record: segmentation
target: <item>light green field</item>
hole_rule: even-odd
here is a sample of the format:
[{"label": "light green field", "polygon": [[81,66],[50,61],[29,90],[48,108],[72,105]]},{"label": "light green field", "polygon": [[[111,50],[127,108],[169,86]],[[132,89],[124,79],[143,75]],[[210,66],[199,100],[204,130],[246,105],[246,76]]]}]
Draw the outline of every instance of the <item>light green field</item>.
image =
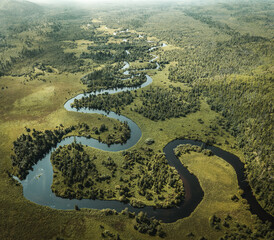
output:
[{"label": "light green field", "polygon": [[[215,231],[209,224],[209,218],[214,214],[223,219],[228,214],[242,223],[249,224],[252,218],[251,214],[245,209],[246,205],[241,202],[234,202],[230,199],[233,195],[237,195],[241,199],[238,192],[237,178],[234,169],[221,158],[214,156],[209,157],[204,155],[201,153],[193,153],[189,154],[185,154],[180,157],[181,162],[188,167],[188,170],[194,174],[198,178],[204,193],[204,197],[202,201],[189,218],[180,220],[173,224],[167,227],[170,231],[170,237],[174,239],[178,237],[176,234],[179,230],[182,236],[186,236],[191,232],[195,235],[194,239],[203,236],[207,239],[218,239],[218,237],[222,236],[226,228],[225,227],[220,231]],[[183,237],[179,239],[184,239]]]}]

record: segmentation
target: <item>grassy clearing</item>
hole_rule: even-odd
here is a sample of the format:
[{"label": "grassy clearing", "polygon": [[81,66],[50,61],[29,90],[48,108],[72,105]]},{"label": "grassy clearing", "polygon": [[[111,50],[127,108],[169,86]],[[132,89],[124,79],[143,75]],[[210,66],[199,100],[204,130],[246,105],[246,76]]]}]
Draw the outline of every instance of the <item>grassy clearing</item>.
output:
[{"label": "grassy clearing", "polygon": [[[209,223],[209,218],[214,214],[224,219],[228,214],[235,218],[240,222],[248,224],[252,221],[252,217],[249,211],[245,210],[246,205],[242,203],[241,198],[238,192],[237,178],[234,169],[227,163],[223,160],[215,156],[208,157],[200,153],[193,153],[189,154],[185,154],[180,157],[181,162],[188,167],[189,171],[193,173],[198,178],[204,193],[204,197],[202,201],[189,218],[180,220],[173,224],[167,226],[169,236],[174,239],[178,238],[177,232],[180,231],[181,236],[187,236],[191,231],[195,236],[194,240],[203,236],[207,239],[217,239],[224,234],[227,229],[223,228],[219,231],[214,230]],[[235,194],[241,200],[235,203],[230,198]]]},{"label": "grassy clearing", "polygon": [[83,40],[78,40],[74,41],[65,41],[65,43],[73,44],[73,47],[70,48],[64,47],[64,52],[67,53],[75,53],[75,56],[78,58],[80,58],[81,53],[86,52],[84,53],[88,53],[89,52],[87,48],[89,46],[93,45],[94,43],[93,41]]}]

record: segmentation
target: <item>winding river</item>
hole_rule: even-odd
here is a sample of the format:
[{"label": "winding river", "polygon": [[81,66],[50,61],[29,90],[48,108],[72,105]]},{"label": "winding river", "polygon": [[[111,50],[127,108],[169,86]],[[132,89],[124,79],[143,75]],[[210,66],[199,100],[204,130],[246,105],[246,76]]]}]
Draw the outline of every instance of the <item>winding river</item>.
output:
[{"label": "winding river", "polygon": [[[189,144],[202,145],[202,142],[189,140],[175,140],[165,145],[164,152],[168,160],[168,163],[176,168],[184,183],[185,193],[185,199],[181,205],[175,208],[163,209],[158,209],[151,207],[135,208],[128,204],[117,201],[113,201],[84,199],[80,200],[76,199],[68,199],[57,197],[51,190],[51,186],[53,178],[53,170],[50,160],[51,154],[56,148],[52,148],[50,152],[34,166],[32,171],[30,171],[25,180],[19,182],[23,185],[23,193],[24,197],[31,201],[40,205],[46,206],[57,209],[74,209],[75,204],[81,208],[104,209],[109,208],[121,211],[127,207],[130,211],[135,212],[146,211],[149,217],[154,217],[168,223],[189,216],[203,199],[204,194],[197,178],[193,175],[182,165],[180,161],[175,155],[173,149],[180,144]],[[131,136],[125,144],[114,144],[109,146],[94,139],[88,139],[84,137],[76,137],[77,142],[81,142],[82,144],[102,150],[115,152],[125,150],[131,148],[138,142],[142,135],[141,130],[135,122],[125,116],[119,115],[113,112],[107,112],[99,110],[82,108],[78,110],[71,107],[71,103],[76,99],[81,99],[85,94],[80,94],[75,97],[67,101],[64,106],[67,111],[75,111],[93,114],[93,113],[102,114],[120,121],[126,121],[131,129]],[[222,158],[233,166],[237,174],[238,181],[240,188],[244,190],[243,196],[249,203],[251,212],[258,215],[263,220],[267,220],[273,223],[273,217],[264,211],[258,203],[253,195],[250,187],[245,177],[243,164],[238,157],[219,148],[211,146],[205,146],[209,149],[216,155]],[[125,88],[121,88],[99,91],[90,94],[98,94],[107,93],[112,94],[124,91],[130,91],[148,86],[153,81],[151,77],[146,74],[146,82],[139,87]],[[66,145],[74,142],[75,137],[68,137],[60,142],[57,147]],[[129,64],[125,61],[125,65],[122,69],[126,75]],[[157,56],[153,55],[151,62],[156,60]],[[157,69],[160,67],[157,62]],[[164,43],[161,47],[166,47]],[[153,47],[150,51],[157,48]]]}]

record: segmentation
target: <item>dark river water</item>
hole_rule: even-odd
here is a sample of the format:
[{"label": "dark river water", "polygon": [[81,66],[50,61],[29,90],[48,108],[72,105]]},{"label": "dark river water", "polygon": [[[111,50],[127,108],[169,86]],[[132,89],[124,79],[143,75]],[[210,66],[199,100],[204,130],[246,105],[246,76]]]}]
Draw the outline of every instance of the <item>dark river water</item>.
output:
[{"label": "dark river water", "polygon": [[[175,140],[165,145],[164,152],[169,164],[175,167],[183,180],[185,192],[185,199],[181,205],[177,207],[166,209],[158,209],[151,207],[135,208],[128,204],[117,201],[94,200],[88,199],[76,200],[78,199],[68,199],[57,197],[51,190],[51,186],[53,178],[53,169],[50,161],[51,153],[56,149],[54,148],[40,161],[34,166],[32,171],[30,171],[25,180],[19,182],[23,185],[23,193],[25,198],[37,204],[57,209],[74,209],[75,204],[81,208],[104,209],[108,208],[117,210],[119,212],[126,208],[133,212],[145,211],[149,217],[154,217],[165,222],[173,222],[179,219],[189,216],[203,199],[204,193],[197,178],[184,167],[174,153],[173,149],[180,144],[186,144],[188,143],[202,146],[203,142],[188,140]],[[243,196],[249,203],[251,212],[258,215],[260,219],[273,222],[273,217],[263,210],[256,200],[252,193],[251,189],[245,177],[243,164],[238,157],[217,147],[209,146],[204,146],[209,149],[216,155],[220,157],[232,165],[236,172],[240,188],[244,190]],[[112,118],[127,122],[131,130],[131,138],[124,144],[114,144],[109,146],[94,139],[88,139],[84,137],[76,137],[76,141],[88,146],[96,148],[105,151],[116,152],[126,150],[134,146],[140,140],[142,133],[137,124],[127,117],[111,112],[107,112],[99,110],[82,108],[78,110],[80,112],[91,114],[96,113],[105,115]],[[121,88],[99,91],[90,94],[98,94],[107,93],[112,94],[124,91],[130,91],[148,86],[153,81],[151,77],[146,75],[147,81],[139,87],[129,88]],[[71,111],[77,111],[77,110],[71,107],[71,103],[76,99],[81,99],[85,94],[80,94],[75,97],[67,101],[64,106],[66,110]],[[66,145],[74,142],[74,137],[68,137],[60,142],[57,147]],[[125,62],[124,70],[129,69],[129,64]],[[157,56],[151,55],[154,57],[151,61],[157,60]],[[152,47],[151,51],[157,49]],[[167,46],[164,43],[161,47]],[[126,70],[125,74],[129,73]]]}]

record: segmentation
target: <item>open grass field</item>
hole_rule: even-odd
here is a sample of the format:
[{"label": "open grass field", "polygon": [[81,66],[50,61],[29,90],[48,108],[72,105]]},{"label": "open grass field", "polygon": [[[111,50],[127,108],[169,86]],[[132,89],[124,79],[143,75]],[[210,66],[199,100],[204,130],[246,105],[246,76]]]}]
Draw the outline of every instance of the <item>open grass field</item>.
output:
[{"label": "open grass field", "polygon": [[203,236],[207,239],[217,239],[223,235],[223,231],[228,229],[222,226],[222,231],[214,230],[210,225],[209,220],[214,214],[224,220],[228,213],[233,219],[237,219],[240,223],[249,224],[253,221],[251,214],[245,209],[246,207],[241,201],[237,202],[232,202],[231,197],[236,194],[239,197],[237,181],[236,175],[233,168],[223,160],[215,156],[208,157],[200,153],[192,153],[190,154],[185,154],[180,157],[181,162],[197,177],[205,194],[203,200],[190,217],[180,220],[171,226],[168,226],[168,229],[172,229],[170,233],[174,240],[177,237],[175,233],[180,230],[181,234],[187,239],[187,235],[192,232],[195,236],[194,239],[198,239]]}]

